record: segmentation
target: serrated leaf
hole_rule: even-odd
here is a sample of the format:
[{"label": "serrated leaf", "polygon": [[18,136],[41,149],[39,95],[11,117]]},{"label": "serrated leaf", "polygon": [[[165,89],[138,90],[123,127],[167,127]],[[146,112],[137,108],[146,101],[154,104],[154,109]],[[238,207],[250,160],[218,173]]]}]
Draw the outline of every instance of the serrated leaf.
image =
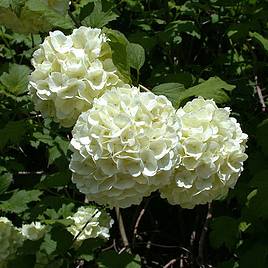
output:
[{"label": "serrated leaf", "polygon": [[126,37],[122,33],[118,31],[105,28],[104,32],[107,36],[109,39],[109,43],[111,47],[112,51],[112,56],[113,62],[117,68],[120,73],[123,77],[124,82],[131,84],[130,71],[130,67],[129,62],[127,56],[127,51],[126,49],[129,42]]},{"label": "serrated leaf", "polygon": [[159,35],[160,39],[164,42],[168,40],[172,42],[177,45],[181,43],[182,39],[180,35],[181,33],[185,33],[190,35],[193,37],[200,39],[201,37],[199,29],[196,27],[195,22],[187,20],[178,20],[172,22],[168,24],[164,32],[160,32]]},{"label": "serrated leaf", "polygon": [[51,239],[55,241],[59,241],[61,243],[57,243],[56,254],[60,254],[64,253],[72,246],[73,242],[73,238],[72,234],[65,229],[65,227],[61,226],[55,226],[51,231]]},{"label": "serrated leaf", "polygon": [[77,251],[77,255],[79,256],[80,255],[89,254],[93,253],[93,251],[102,246],[105,242],[105,240],[98,238],[91,238],[84,240],[82,244]]},{"label": "serrated leaf", "polygon": [[53,138],[50,135],[41,133],[42,132],[35,132],[34,134],[33,132],[33,137],[37,139],[38,141],[48,145],[51,146],[55,145],[54,144]]},{"label": "serrated leaf", "polygon": [[66,171],[59,172],[46,176],[36,187],[40,188],[41,189],[57,187],[63,187],[68,185],[71,181],[71,172],[68,170],[64,170]]},{"label": "serrated leaf", "polygon": [[15,32],[22,33],[31,33],[46,32],[50,30],[54,27],[59,27],[65,29],[72,29],[74,25],[70,17],[68,16],[66,7],[68,7],[65,2],[68,0],[64,0],[65,5],[59,9],[59,5],[49,4],[54,1],[31,0],[27,0],[24,6],[20,10],[19,14],[12,10],[9,5],[5,5],[0,6],[0,23],[11,29]]},{"label": "serrated leaf", "polygon": [[226,216],[222,216],[220,217],[214,218],[211,223],[211,228],[212,230],[210,234],[210,242],[213,248],[218,248],[223,245],[230,249],[234,248],[237,242],[237,240],[239,236],[239,223],[236,219]]},{"label": "serrated leaf", "polygon": [[111,21],[115,20],[118,16],[118,15],[111,10],[105,11],[102,10],[102,2],[98,0],[94,2],[94,8],[90,15],[88,16],[82,21],[82,25],[99,28],[101,28],[106,25]]},{"label": "serrated leaf", "polygon": [[134,43],[128,43],[126,49],[127,53],[127,57],[129,62],[130,67],[131,67],[139,71],[144,64],[145,60],[145,52],[142,46],[138,44]]},{"label": "serrated leaf", "polygon": [[51,234],[46,234],[43,242],[40,247],[40,250],[44,252],[48,255],[51,255],[54,251],[55,253],[55,251],[57,247],[57,242],[53,240],[52,241]]},{"label": "serrated leaf", "polygon": [[261,147],[264,154],[268,155],[268,123],[268,119],[267,119],[262,122],[262,123],[258,125],[257,129],[256,138],[257,142]]},{"label": "serrated leaf", "polygon": [[177,105],[178,97],[180,93],[180,92],[185,90],[184,85],[179,83],[164,83],[154,87],[152,90],[153,93],[157,95],[163,95],[167,97],[173,104],[175,106]]},{"label": "serrated leaf", "polygon": [[18,144],[25,134],[27,129],[25,127],[25,121],[23,120],[19,120],[21,121],[9,121],[0,131],[0,150],[4,148],[8,143],[14,144]]},{"label": "serrated leaf", "polygon": [[140,261],[140,257],[138,255],[134,256],[126,252],[119,254],[117,252],[113,251],[110,250],[110,251],[103,252],[99,257],[97,261],[98,264],[100,268],[126,268],[137,268],[141,267]]},{"label": "serrated leaf", "polygon": [[13,175],[10,173],[4,173],[0,175],[0,194],[4,193],[9,187],[12,182]]},{"label": "serrated leaf", "polygon": [[73,220],[69,219],[53,219],[55,220],[50,219],[46,219],[41,221],[47,225],[53,225],[58,224],[66,226],[69,226],[73,224],[74,222]]},{"label": "serrated leaf", "polygon": [[15,95],[19,95],[27,91],[28,79],[28,77],[30,73],[30,69],[28,66],[24,65],[14,64],[10,64],[9,67],[9,71],[7,74],[6,72],[2,74],[0,78],[0,82],[6,87],[7,91]]},{"label": "serrated leaf", "polygon": [[268,184],[267,180],[268,174],[268,169],[264,169],[256,173],[253,178],[250,182],[250,186],[257,188],[248,195],[248,206],[246,211],[245,209],[245,211],[247,218],[251,219],[264,218],[268,218]]},{"label": "serrated leaf", "polygon": [[268,52],[268,39],[265,38],[260,34],[256,32],[250,32],[249,34],[253,39],[255,41],[263,47],[266,52],[267,54]]},{"label": "serrated leaf", "polygon": [[193,97],[202,96],[207,99],[212,99],[217,103],[224,103],[229,101],[230,99],[226,92],[224,91],[231,91],[236,87],[233,85],[231,85],[222,80],[218,77],[211,77],[206,81],[193,87],[187,89],[181,92],[180,93],[178,97],[178,104],[179,104],[184,100],[190,97]]},{"label": "serrated leaf", "polygon": [[256,242],[254,244],[254,239],[252,244],[252,242],[249,244],[248,242],[248,247],[240,254],[239,255],[239,263],[241,268],[253,268],[251,267],[258,268],[262,268],[267,267],[267,258],[268,252],[267,245],[266,243]]},{"label": "serrated leaf", "polygon": [[1,202],[0,206],[0,210],[7,212],[20,213],[21,213],[28,209],[28,204],[31,202],[40,200],[39,196],[43,193],[42,192],[38,190],[32,190],[28,191],[24,190],[20,190],[22,191],[18,191],[14,192],[10,199]]},{"label": "serrated leaf", "polygon": [[19,268],[17,267],[24,268],[35,267],[36,261],[35,256],[33,255],[26,255],[18,256],[16,253],[15,259],[12,260],[8,262],[8,266],[3,266],[1,267],[15,268]]}]

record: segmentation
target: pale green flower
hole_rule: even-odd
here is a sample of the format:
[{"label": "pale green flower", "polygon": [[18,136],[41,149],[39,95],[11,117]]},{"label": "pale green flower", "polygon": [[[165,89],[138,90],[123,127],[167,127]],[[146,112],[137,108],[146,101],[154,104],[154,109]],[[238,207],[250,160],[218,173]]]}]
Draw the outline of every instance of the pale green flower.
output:
[{"label": "pale green flower", "polygon": [[196,205],[200,204],[204,204],[223,197],[227,194],[229,189],[234,187],[238,178],[243,170],[243,163],[247,158],[245,152],[247,135],[242,132],[239,124],[235,118],[230,117],[230,108],[218,108],[213,100],[204,100],[201,96],[189,102],[182,108],[176,112],[182,125],[181,131],[182,135],[180,142],[181,146],[179,150],[181,160],[176,165],[171,183],[160,190],[162,197],[167,199],[170,204],[178,204],[185,208],[192,208]]},{"label": "pale green flower", "polygon": [[109,239],[110,235],[109,230],[114,222],[112,218],[104,210],[100,210],[95,207],[79,207],[77,211],[73,216],[69,216],[68,219],[74,220],[74,224],[68,227],[67,230],[75,237],[77,241],[81,241],[86,239],[99,237],[105,239]]},{"label": "pale green flower", "polygon": [[3,264],[3,268],[6,262],[11,259],[15,257],[16,252],[18,248],[22,246],[23,242],[23,236],[22,236],[17,228],[13,226],[12,222],[5,217],[0,217],[0,268],[2,263]]},{"label": "pale green flower", "polygon": [[153,191],[157,190],[159,186],[169,183],[172,170],[179,158],[178,147],[180,136],[180,123],[170,102],[163,96],[157,96],[152,93],[140,92],[137,88],[126,85],[106,92],[103,96],[94,100],[92,109],[80,115],[73,131],[73,138],[71,142],[73,153],[70,168],[73,173],[72,180],[80,191],[88,196],[87,198],[100,204],[105,204],[111,206],[127,207],[133,204],[139,204],[144,196],[148,196]]},{"label": "pale green flower", "polygon": [[21,232],[24,237],[29,240],[35,241],[40,239],[45,235],[46,231],[46,226],[41,224],[40,222],[33,222],[30,224],[23,224],[21,228]]},{"label": "pale green flower", "polygon": [[92,105],[93,99],[100,96],[107,90],[114,86],[118,86],[123,84],[120,78],[117,70],[113,63],[112,58],[111,49],[108,44],[106,36],[98,29],[83,26],[78,29],[75,29],[71,35],[67,36],[60,31],[50,32],[49,36],[45,38],[39,49],[34,52],[32,62],[34,69],[30,76],[29,89],[31,95],[36,109],[40,111],[44,117],[51,117],[57,122],[66,127],[73,126],[79,116],[83,111],[87,111]]}]

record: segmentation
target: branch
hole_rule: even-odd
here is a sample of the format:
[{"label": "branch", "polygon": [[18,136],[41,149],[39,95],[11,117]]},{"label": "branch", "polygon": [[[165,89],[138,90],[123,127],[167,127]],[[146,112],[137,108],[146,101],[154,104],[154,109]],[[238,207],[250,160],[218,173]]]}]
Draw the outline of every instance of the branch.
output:
[{"label": "branch", "polygon": [[137,235],[139,225],[142,218],[144,214],[146,209],[148,206],[151,199],[152,198],[148,198],[146,201],[145,205],[144,206],[141,210],[138,217],[137,218],[136,222],[135,223],[133,232],[132,247],[136,246],[135,245],[135,243]]},{"label": "branch", "polygon": [[151,92],[149,89],[140,84],[139,83],[139,87],[145,91],[147,92]]},{"label": "branch", "polygon": [[175,259],[173,259],[169,261],[163,268],[173,267],[173,263],[174,264],[178,261]]},{"label": "branch", "polygon": [[208,203],[208,208],[206,218],[202,231],[199,242],[198,251],[198,256],[197,261],[200,266],[203,267],[204,261],[204,249],[206,236],[208,229],[209,223],[212,217],[212,204],[210,203]]},{"label": "branch", "polygon": [[124,247],[128,249],[129,249],[129,245],[128,238],[127,238],[125,229],[121,213],[120,214],[120,210],[119,207],[116,207],[115,210],[116,214],[119,227],[120,234],[123,242]]},{"label": "branch", "polygon": [[255,86],[259,99],[260,103],[262,107],[262,111],[265,112],[266,110],[266,104],[265,104],[261,89],[260,88],[258,84],[258,78],[256,74],[255,79]]}]

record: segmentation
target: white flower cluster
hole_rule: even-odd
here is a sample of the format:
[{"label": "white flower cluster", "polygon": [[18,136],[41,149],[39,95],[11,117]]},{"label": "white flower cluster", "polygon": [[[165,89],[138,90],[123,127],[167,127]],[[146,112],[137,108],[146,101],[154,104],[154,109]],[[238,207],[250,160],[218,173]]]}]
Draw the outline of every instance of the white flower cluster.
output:
[{"label": "white flower cluster", "polygon": [[74,30],[71,35],[67,36],[60,31],[50,32],[49,36],[43,42],[38,50],[34,52],[32,63],[35,69],[30,76],[29,89],[37,110],[40,110],[44,117],[52,117],[64,127],[69,127],[73,126],[81,112],[86,111],[91,107],[93,99],[112,87],[123,84],[115,67],[112,61],[111,50],[107,42],[107,39],[100,29],[94,28],[88,28],[83,26]]},{"label": "white flower cluster", "polygon": [[23,242],[23,237],[20,232],[19,229],[13,226],[12,222],[5,217],[0,217],[0,266],[1,268],[1,264],[5,264],[8,260],[13,258],[15,255],[18,248],[22,246]]},{"label": "white flower cluster", "polygon": [[247,138],[246,134],[242,133],[240,126],[236,119],[230,116],[230,108],[218,108],[213,100],[204,100],[201,96],[187,103],[184,107],[179,109],[177,113],[182,125],[182,137],[180,141],[181,144],[179,149],[180,159],[175,168],[173,181],[170,184],[160,190],[162,197],[167,198],[168,202],[172,204],[179,204],[185,208],[192,208],[198,204],[203,204],[222,197],[228,193],[229,188],[233,188],[243,169],[243,163],[247,158],[245,151]]},{"label": "white flower cluster", "polygon": [[35,241],[41,239],[45,234],[47,229],[45,225],[43,225],[39,222],[33,222],[30,224],[23,224],[21,230],[22,235],[27,239],[30,240]]},{"label": "white flower cluster", "polygon": [[75,223],[66,229],[75,237],[77,241],[81,241],[90,238],[95,238],[99,237],[105,239],[109,239],[110,235],[109,230],[114,222],[112,218],[109,215],[109,214],[94,207],[79,207],[76,213],[72,217],[68,217],[68,219],[72,219]]},{"label": "white flower cluster", "polygon": [[133,204],[139,204],[144,196],[148,196],[153,191],[169,182],[171,171],[179,156],[177,150],[180,137],[180,124],[176,117],[175,110],[165,96],[157,96],[152,93],[140,92],[136,87],[125,86],[120,88],[114,88],[103,95],[98,99],[94,100],[92,109],[80,115],[73,131],[73,138],[71,142],[73,153],[70,168],[73,172],[72,179],[82,193],[86,194],[87,198],[101,204],[105,204],[110,206],[127,207]]}]

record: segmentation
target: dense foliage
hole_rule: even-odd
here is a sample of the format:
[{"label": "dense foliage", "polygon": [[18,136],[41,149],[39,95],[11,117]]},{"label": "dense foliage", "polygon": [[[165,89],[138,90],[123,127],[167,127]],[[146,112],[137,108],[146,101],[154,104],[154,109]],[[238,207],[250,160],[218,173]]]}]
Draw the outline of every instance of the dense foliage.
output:
[{"label": "dense foliage", "polygon": [[[268,58],[268,1],[254,0],[233,1],[227,0],[198,1],[154,0],[80,0],[75,1],[55,0],[0,0],[0,116],[1,120],[0,141],[0,215],[9,219],[8,225],[2,228],[5,218],[1,220],[0,240],[5,239],[5,245],[12,253],[8,263],[1,262],[8,250],[1,250],[0,267],[106,267],[217,267],[221,268],[248,267],[264,268],[268,266],[268,183],[268,151],[267,86]],[[101,207],[104,214],[107,209],[114,220],[114,225],[105,216],[103,222],[105,231],[100,227],[89,228],[87,239],[79,241],[79,231],[70,232],[77,214],[88,202],[71,181],[71,173],[68,168],[71,156],[69,145],[71,138],[71,128],[64,128],[50,119],[44,119],[34,109],[34,105],[28,93],[29,74],[33,68],[30,62],[33,53],[48,35],[50,30],[60,30],[68,35],[80,25],[102,28],[109,38],[114,64],[121,74],[123,80],[145,86],[156,94],[166,95],[176,109],[195,96],[202,96],[207,99],[212,99],[220,106],[230,106],[234,117],[240,122],[242,128],[249,136],[245,168],[235,187],[224,200],[214,201],[210,204],[197,206],[191,210],[171,205],[156,192],[144,199],[140,205],[116,211]],[[20,228],[25,225],[34,229],[42,229],[42,225],[46,225],[46,232],[34,239],[26,239],[21,247],[10,244],[8,239]],[[129,244],[122,235],[122,218]],[[101,237],[91,236],[92,232],[104,232]],[[100,216],[93,213],[87,222]],[[109,239],[107,232],[108,225],[112,226]],[[17,254],[12,252],[18,247]]]}]

